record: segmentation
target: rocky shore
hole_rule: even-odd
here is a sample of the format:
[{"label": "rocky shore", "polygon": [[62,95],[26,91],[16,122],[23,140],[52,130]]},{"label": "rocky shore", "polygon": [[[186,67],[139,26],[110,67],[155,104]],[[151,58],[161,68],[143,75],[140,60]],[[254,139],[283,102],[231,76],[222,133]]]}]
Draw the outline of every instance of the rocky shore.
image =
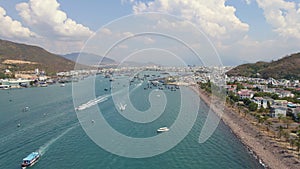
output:
[{"label": "rocky shore", "polygon": [[[235,110],[225,106],[223,111],[214,106],[211,106],[211,109],[221,118],[224,123],[230,127],[232,131],[253,154],[265,168],[278,169],[300,169],[300,160],[295,157],[290,155],[287,151],[286,148],[280,147],[276,141],[264,133],[260,131],[258,127],[252,124],[240,114],[233,111]],[[197,92],[202,100],[210,107],[211,101],[210,96],[204,91],[195,86],[193,90]]]}]

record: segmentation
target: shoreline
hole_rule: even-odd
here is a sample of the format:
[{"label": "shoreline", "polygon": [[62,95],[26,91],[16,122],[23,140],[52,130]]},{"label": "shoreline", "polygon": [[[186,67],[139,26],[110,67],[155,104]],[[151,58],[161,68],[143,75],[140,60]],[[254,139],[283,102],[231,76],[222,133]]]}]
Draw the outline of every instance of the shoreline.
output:
[{"label": "shoreline", "polygon": [[259,161],[260,164],[266,168],[277,169],[300,169],[300,164],[299,160],[294,157],[290,157],[288,153],[286,153],[287,150],[277,145],[277,143],[269,137],[263,133],[255,126],[249,121],[242,117],[232,109],[228,107],[224,104],[224,109],[222,110],[214,106],[210,107],[211,101],[210,95],[208,95],[205,91],[198,88],[198,86],[192,86],[191,89],[195,91],[199,96],[203,102],[211,108],[231,130],[235,135],[255,158]]}]

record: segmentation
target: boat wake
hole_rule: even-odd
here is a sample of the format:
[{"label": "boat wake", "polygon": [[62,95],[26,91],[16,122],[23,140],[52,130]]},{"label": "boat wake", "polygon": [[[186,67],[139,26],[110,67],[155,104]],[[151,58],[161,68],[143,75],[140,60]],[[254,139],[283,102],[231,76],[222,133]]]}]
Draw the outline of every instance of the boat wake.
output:
[{"label": "boat wake", "polygon": [[[107,100],[108,100],[108,98],[121,93],[126,92],[126,89],[121,89],[123,90],[120,90],[114,93],[102,96],[100,96],[92,100],[91,100],[86,103],[82,104],[75,108],[75,110],[79,111],[84,110],[98,104],[99,103],[101,103]],[[138,88],[142,85],[142,82],[138,84],[132,89],[131,89],[130,93],[137,89]],[[125,104],[125,108],[123,104],[122,108],[120,108],[125,110],[126,105]]]},{"label": "boat wake", "polygon": [[76,108],[76,110],[84,110],[97,104],[103,102],[107,100],[110,95],[104,95],[106,96],[101,96],[95,99],[88,101],[88,102],[81,105]]},{"label": "boat wake", "polygon": [[40,147],[37,151],[37,153],[38,151],[40,155],[44,155],[53,143],[54,143],[59,139],[65,135],[73,129],[78,126],[78,125],[79,124],[75,125],[69,128],[62,133],[56,137],[52,139]]}]

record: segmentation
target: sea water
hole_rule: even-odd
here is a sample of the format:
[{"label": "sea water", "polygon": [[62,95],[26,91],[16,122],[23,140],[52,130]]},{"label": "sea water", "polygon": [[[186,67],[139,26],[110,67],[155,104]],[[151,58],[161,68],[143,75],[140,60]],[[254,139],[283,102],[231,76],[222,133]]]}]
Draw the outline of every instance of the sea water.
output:
[{"label": "sea water", "polygon": [[[250,154],[246,148],[223,122],[220,122],[218,128],[214,133],[206,142],[201,144],[198,142],[201,129],[207,116],[208,108],[204,103],[200,102],[200,109],[192,129],[182,141],[167,152],[152,157],[144,158],[131,158],[119,156],[111,153],[103,149],[92,141],[82,128],[77,118],[72,96],[72,83],[63,86],[57,85],[50,85],[47,87],[0,90],[0,169],[15,169],[19,168],[23,158],[33,151],[39,151],[42,155],[41,159],[35,165],[30,168],[35,169],[84,169],[168,169],[240,169],[246,169],[263,168],[254,157]],[[110,91],[103,90],[110,87],[109,79],[99,76],[95,79],[95,103],[89,106],[98,106],[108,123],[119,132],[127,136],[141,138],[155,136],[157,127],[160,126],[171,126],[178,114],[175,110],[180,97],[179,91],[164,91],[168,102],[166,106],[167,111],[154,121],[150,123],[133,123],[118,113],[117,108],[112,99]],[[148,96],[152,89],[143,90],[146,82],[141,84],[137,83],[130,87],[130,98],[133,105],[137,110],[144,111],[148,109],[150,105]],[[84,93],[85,88],[89,79],[78,81],[78,85],[82,85],[82,93]],[[24,111],[27,106],[28,110]]]}]

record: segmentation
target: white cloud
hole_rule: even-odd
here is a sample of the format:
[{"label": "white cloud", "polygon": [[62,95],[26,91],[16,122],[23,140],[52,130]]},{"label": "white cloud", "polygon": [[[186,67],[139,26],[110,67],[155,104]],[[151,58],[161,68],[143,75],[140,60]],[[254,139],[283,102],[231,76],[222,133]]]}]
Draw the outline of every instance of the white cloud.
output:
[{"label": "white cloud", "polygon": [[106,35],[111,35],[112,33],[113,32],[109,29],[107,28],[103,28],[99,31],[102,31],[100,32]]},{"label": "white cloud", "polygon": [[23,2],[16,5],[16,9],[18,10],[21,17],[29,26],[35,28],[36,31],[42,35],[48,38],[59,38],[63,40],[65,39],[70,40],[81,40],[88,37],[94,33],[87,27],[81,24],[75,23],[77,22],[69,18],[65,12],[59,9],[60,4],[55,0],[42,0],[44,1],[36,0],[31,0],[27,3]]},{"label": "white cloud", "polygon": [[142,38],[144,39],[143,40],[145,44],[151,44],[155,43],[155,40],[152,38],[146,36]]},{"label": "white cloud", "polygon": [[300,12],[299,3],[298,5],[294,2],[290,2],[282,0],[271,0],[273,1],[265,0],[257,0],[258,6],[264,10],[264,15],[268,23],[271,24],[274,29],[274,31],[283,37],[288,38],[292,37],[293,38],[300,38]]},{"label": "white cloud", "polygon": [[21,39],[36,36],[33,32],[28,29],[30,28],[23,27],[21,23],[18,21],[14,20],[9,16],[6,15],[6,11],[4,8],[0,7],[0,36],[5,38],[14,39]]},{"label": "white cloud", "polygon": [[236,17],[235,12],[236,9],[232,6],[225,5],[225,0],[212,0],[208,1],[202,0],[156,0],[149,3],[139,1],[134,3],[133,9],[134,13],[151,12],[161,12],[171,14],[182,17],[194,23],[198,26],[207,34],[211,37],[218,39],[230,39],[234,37],[243,37],[245,33],[249,30],[249,25],[240,21],[239,18]]},{"label": "white cloud", "polygon": [[131,32],[123,32],[122,35],[126,37],[130,37],[135,35]]},{"label": "white cloud", "polygon": [[251,0],[244,0],[248,6],[249,5],[251,4]]}]

